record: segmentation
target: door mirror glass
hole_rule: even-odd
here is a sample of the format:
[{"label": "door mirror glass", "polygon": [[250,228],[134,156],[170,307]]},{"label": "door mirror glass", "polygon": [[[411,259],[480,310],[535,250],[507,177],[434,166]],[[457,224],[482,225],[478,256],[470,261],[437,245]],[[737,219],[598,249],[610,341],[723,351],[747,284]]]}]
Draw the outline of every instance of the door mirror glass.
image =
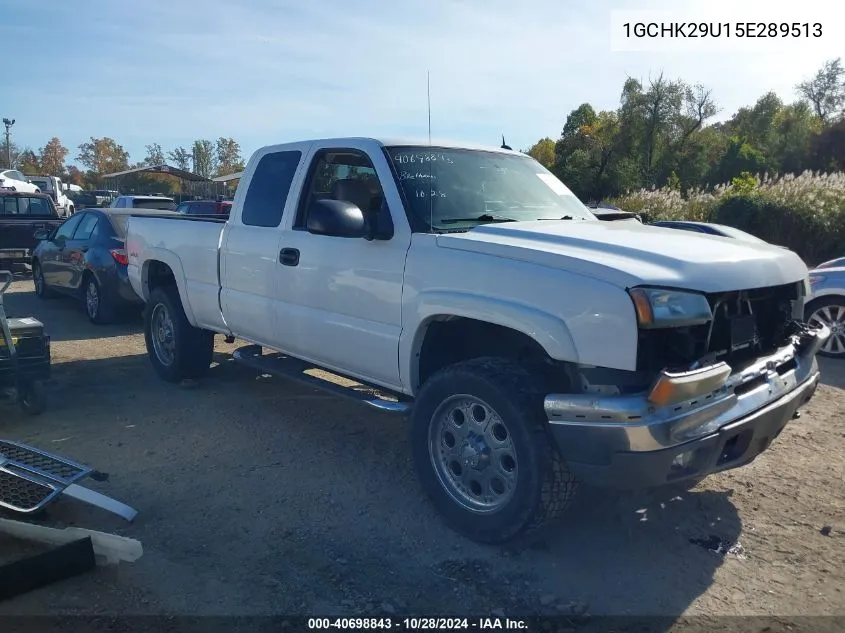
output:
[{"label": "door mirror glass", "polygon": [[341,237],[362,238],[368,233],[364,214],[358,206],[348,201],[327,199],[321,199],[314,202],[308,212],[306,225],[306,229],[313,234]]}]

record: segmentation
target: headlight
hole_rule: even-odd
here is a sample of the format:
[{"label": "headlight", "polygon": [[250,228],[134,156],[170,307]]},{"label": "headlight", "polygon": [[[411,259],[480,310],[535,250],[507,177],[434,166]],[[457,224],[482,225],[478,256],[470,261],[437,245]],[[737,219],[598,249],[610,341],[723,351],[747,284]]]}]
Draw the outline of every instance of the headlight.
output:
[{"label": "headlight", "polygon": [[713,315],[706,297],[700,294],[680,291],[651,288],[634,288],[628,291],[634,303],[638,321],[640,327],[650,329],[676,327],[703,324],[711,320]]}]

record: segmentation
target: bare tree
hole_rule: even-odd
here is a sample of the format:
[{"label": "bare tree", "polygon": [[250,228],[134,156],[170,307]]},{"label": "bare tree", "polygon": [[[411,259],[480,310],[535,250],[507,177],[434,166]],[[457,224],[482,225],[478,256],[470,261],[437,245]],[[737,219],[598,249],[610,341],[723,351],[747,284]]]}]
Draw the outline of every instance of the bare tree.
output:
[{"label": "bare tree", "polygon": [[841,58],[827,61],[812,79],[799,83],[796,87],[797,92],[811,103],[816,114],[822,121],[826,125],[833,122],[842,115],[845,107],[845,68],[842,67]]}]

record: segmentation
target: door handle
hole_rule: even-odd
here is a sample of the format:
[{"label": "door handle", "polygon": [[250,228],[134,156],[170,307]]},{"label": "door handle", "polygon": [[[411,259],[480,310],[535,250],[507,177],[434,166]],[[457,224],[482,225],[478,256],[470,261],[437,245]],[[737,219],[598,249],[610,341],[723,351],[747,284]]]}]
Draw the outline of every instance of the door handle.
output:
[{"label": "door handle", "polygon": [[282,248],[279,255],[279,260],[281,264],[288,266],[297,266],[299,262],[300,254],[300,250],[293,248]]}]

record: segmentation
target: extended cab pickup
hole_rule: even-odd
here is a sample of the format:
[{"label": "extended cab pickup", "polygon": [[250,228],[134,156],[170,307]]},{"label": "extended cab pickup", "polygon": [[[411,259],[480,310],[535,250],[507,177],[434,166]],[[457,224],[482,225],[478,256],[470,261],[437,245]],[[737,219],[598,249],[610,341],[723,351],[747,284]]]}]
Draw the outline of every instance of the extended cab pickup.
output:
[{"label": "extended cab pickup", "polygon": [[451,527],[480,542],[502,542],[565,511],[580,482],[611,488],[638,488],[694,482],[707,474],[744,465],[764,451],[815,392],[819,377],[815,354],[830,334],[828,328],[813,329],[800,321],[809,273],[796,254],[778,247],[625,222],[600,222],[556,177],[527,155],[503,149],[349,138],[292,143],[262,148],[250,158],[227,221],[204,217],[130,217],[126,245],[130,283],[146,302],[145,337],[152,366],[167,381],[200,377],[211,365],[214,333],[251,342],[234,353],[235,359],[260,371],[293,377],[346,394],[382,410],[410,413],[412,454],[422,486]]}]

